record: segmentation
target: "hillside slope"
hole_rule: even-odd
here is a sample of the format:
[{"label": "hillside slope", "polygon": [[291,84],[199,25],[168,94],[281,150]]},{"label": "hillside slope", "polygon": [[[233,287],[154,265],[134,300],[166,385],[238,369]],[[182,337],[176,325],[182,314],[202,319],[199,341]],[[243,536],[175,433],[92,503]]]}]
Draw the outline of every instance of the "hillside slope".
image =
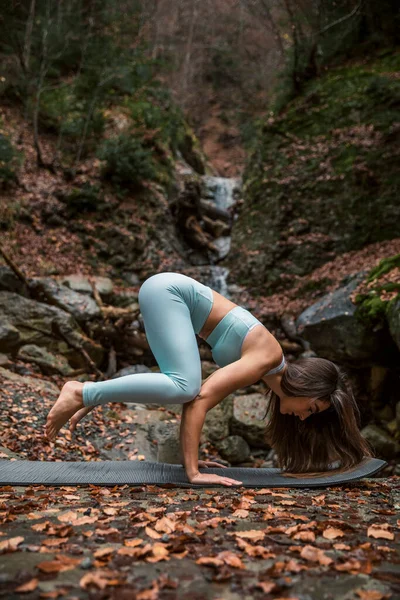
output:
[{"label": "hillside slope", "polygon": [[233,229],[232,250],[225,262],[231,269],[231,277],[237,283],[251,287],[254,293],[265,295],[293,287],[294,282],[332,260],[339,254],[360,250],[369,245],[400,237],[400,205],[398,200],[400,189],[400,51],[385,51],[373,59],[366,59],[329,70],[325,75],[309,83],[304,94],[289,104],[281,114],[270,117],[262,126],[244,175],[244,205]]}]

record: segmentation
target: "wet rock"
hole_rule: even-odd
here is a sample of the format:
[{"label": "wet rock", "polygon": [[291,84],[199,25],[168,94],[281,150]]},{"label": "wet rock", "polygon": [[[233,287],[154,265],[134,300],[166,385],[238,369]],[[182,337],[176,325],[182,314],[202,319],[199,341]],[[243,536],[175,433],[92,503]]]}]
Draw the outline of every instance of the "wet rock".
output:
[{"label": "wet rock", "polygon": [[7,365],[10,361],[9,357],[6,354],[0,353],[0,366],[2,366]]},{"label": "wet rock", "polygon": [[139,277],[136,273],[132,272],[127,272],[123,273],[123,275],[124,278],[130,285],[135,286],[139,286],[141,283],[141,281]]},{"label": "wet rock", "polygon": [[[101,364],[104,354],[103,348],[85,335],[72,315],[57,307],[26,298],[12,292],[2,291],[0,295],[0,323],[6,323],[8,328],[13,328],[15,349],[27,344],[33,344],[45,348],[50,352],[64,356],[68,361],[72,368],[81,368],[87,366],[86,360],[76,348],[82,347],[97,365]],[[0,345],[0,351],[7,352],[6,348]],[[15,334],[16,329],[18,333],[18,340]]]},{"label": "wet rock", "polygon": [[[84,293],[92,295],[93,293],[92,287],[90,283],[89,278],[79,274],[73,274],[66,277],[60,277],[59,280],[62,284],[77,292]],[[96,276],[92,278],[96,289],[102,298],[106,300],[113,292],[113,283],[111,279],[106,277]]]},{"label": "wet rock", "polygon": [[207,360],[202,360],[201,364],[202,370],[202,379],[207,379],[211,374],[215,372],[218,368],[214,362]]},{"label": "wet rock", "polygon": [[245,439],[240,436],[236,435],[232,435],[217,443],[217,447],[219,452],[224,459],[228,461],[232,464],[237,464],[242,462],[246,460],[250,455],[250,448],[248,444]]},{"label": "wet rock", "polygon": [[17,276],[12,269],[4,265],[0,265],[0,291],[9,291],[17,293],[23,295],[27,295],[27,290],[26,286]]},{"label": "wet rock", "polygon": [[122,368],[113,375],[112,379],[125,376],[128,375],[140,373],[152,373],[151,369],[146,366],[141,364],[137,364]]},{"label": "wet rock", "polygon": [[174,427],[170,427],[169,430],[165,430],[164,435],[159,436],[158,443],[157,462],[172,464],[182,464],[182,460],[179,436],[179,427],[175,425]]},{"label": "wet rock", "polygon": [[233,410],[233,396],[229,396],[223,400],[211,410],[207,412],[202,431],[202,439],[214,442],[221,440],[229,436],[230,430],[230,426]]},{"label": "wet rock", "polygon": [[78,322],[85,322],[95,317],[99,317],[101,314],[100,308],[92,298],[86,294],[74,291],[68,287],[49,278],[40,278],[32,280],[31,284],[35,290],[35,294],[38,300],[60,308],[73,315]]},{"label": "wet rock", "polygon": [[79,565],[81,569],[88,569],[93,566],[93,562],[90,557],[87,557],[83,558]]},{"label": "wet rock", "polygon": [[3,352],[13,352],[18,346],[20,342],[20,334],[17,328],[7,321],[0,315],[0,350]]},{"label": "wet rock", "polygon": [[149,423],[147,427],[147,438],[154,443],[156,441],[157,451],[156,449],[157,462],[160,462],[172,464],[182,464],[182,460],[180,448],[179,431],[179,425],[180,424],[162,421]]},{"label": "wet rock", "polygon": [[233,402],[233,411],[231,425],[231,433],[242,436],[252,447],[267,449],[270,448],[265,439],[266,420],[264,418],[267,408],[267,398],[263,394],[257,393],[241,395],[235,396]]},{"label": "wet rock", "polygon": [[65,357],[49,352],[44,348],[42,348],[33,344],[28,344],[21,347],[18,351],[18,357],[37,364],[41,369],[44,374],[48,374],[50,375],[56,373],[66,376],[70,375],[73,371]]},{"label": "wet rock", "polygon": [[371,444],[378,456],[389,460],[395,457],[400,451],[400,445],[385,431],[376,425],[370,424],[361,430],[362,436]]},{"label": "wet rock", "polygon": [[360,360],[364,365],[375,364],[390,364],[395,347],[386,328],[374,330],[367,324],[360,319],[356,313],[356,306],[351,302],[350,295],[364,277],[364,273],[360,273],[346,285],[324,296],[300,315],[296,322],[297,332],[311,344],[313,350],[320,356],[335,361],[360,365]]}]

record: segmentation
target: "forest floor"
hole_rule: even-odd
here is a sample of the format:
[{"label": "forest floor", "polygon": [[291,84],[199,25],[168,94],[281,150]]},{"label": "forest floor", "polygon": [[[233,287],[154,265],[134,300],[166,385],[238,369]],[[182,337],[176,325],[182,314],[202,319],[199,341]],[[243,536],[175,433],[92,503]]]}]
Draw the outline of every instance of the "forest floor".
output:
[{"label": "forest floor", "polygon": [[[182,489],[156,485],[103,487],[95,486],[4,486],[0,488],[0,596],[9,600],[16,598],[76,598],[155,600],[186,598],[193,600],[214,599],[308,599],[379,600],[399,597],[399,477],[381,477],[377,476],[342,486],[319,489],[216,487]],[[118,404],[112,411],[100,406],[80,424],[74,435],[64,428],[55,443],[48,443],[42,435],[45,418],[55,398],[55,390],[44,381],[36,387],[4,379],[1,384],[4,409],[0,428],[1,460],[98,460],[104,448],[119,448],[125,458],[142,460],[146,458],[135,453],[135,425]]]}]

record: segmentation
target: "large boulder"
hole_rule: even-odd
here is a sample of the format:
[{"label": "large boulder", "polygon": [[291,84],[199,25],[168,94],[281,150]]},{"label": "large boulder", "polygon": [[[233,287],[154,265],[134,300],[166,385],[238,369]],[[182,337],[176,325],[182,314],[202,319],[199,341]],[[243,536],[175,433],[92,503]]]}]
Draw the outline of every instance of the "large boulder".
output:
[{"label": "large boulder", "polygon": [[86,336],[72,316],[59,308],[26,298],[12,292],[2,291],[0,295],[0,323],[5,327],[5,335],[0,338],[0,352],[10,353],[16,351],[22,346],[31,344],[46,348],[49,352],[64,356],[73,368],[87,367],[87,364],[79,348],[83,349],[97,365],[101,364],[104,354],[102,347]]},{"label": "large boulder", "polygon": [[236,435],[231,435],[226,438],[217,444],[218,451],[223,458],[228,461],[232,464],[236,464],[244,462],[250,455],[251,451],[249,445],[243,437]]},{"label": "large boulder", "polygon": [[[58,280],[64,285],[76,292],[84,293],[92,295],[93,291],[88,277],[80,274],[71,274],[73,275],[59,277]],[[111,279],[106,277],[96,276],[92,278],[96,289],[102,298],[106,299],[113,293],[113,283]]]},{"label": "large boulder", "polygon": [[78,322],[84,322],[101,315],[100,308],[92,298],[86,294],[77,292],[62,284],[49,278],[39,278],[31,280],[30,284],[35,293],[36,299],[58,307],[72,314]]},{"label": "large boulder", "polygon": [[378,456],[388,460],[389,460],[400,454],[400,445],[385,431],[376,425],[374,424],[369,424],[361,430],[361,434],[371,445]]},{"label": "large boulder", "polygon": [[69,376],[73,372],[66,358],[60,355],[49,352],[44,348],[32,344],[28,344],[19,348],[17,357],[38,365],[44,374],[48,374],[50,375],[56,373],[65,376]]},{"label": "large boulder", "polygon": [[0,314],[0,348],[5,354],[13,352],[17,348],[20,343],[20,333],[16,327]]},{"label": "large boulder", "polygon": [[228,396],[212,409],[207,412],[202,431],[202,441],[208,440],[214,443],[228,437],[230,432],[230,425],[232,417],[233,405],[233,396]]},{"label": "large boulder", "polygon": [[27,295],[27,288],[25,284],[19,279],[12,269],[5,265],[0,265],[0,291],[10,291],[18,293],[22,295]]},{"label": "large boulder", "polygon": [[391,364],[395,348],[387,327],[373,328],[361,319],[357,312],[357,308],[352,302],[350,296],[364,276],[362,272],[344,286],[324,296],[314,304],[301,313],[296,322],[298,334],[310,343],[313,350],[320,356],[331,360],[349,364],[354,366],[380,364]]},{"label": "large boulder", "polygon": [[265,416],[268,403],[266,396],[259,393],[252,393],[244,395],[235,395],[233,401],[233,410],[231,422],[231,433],[242,437],[247,441],[250,446],[258,448],[266,449],[270,448],[265,438],[266,422],[263,417]]}]

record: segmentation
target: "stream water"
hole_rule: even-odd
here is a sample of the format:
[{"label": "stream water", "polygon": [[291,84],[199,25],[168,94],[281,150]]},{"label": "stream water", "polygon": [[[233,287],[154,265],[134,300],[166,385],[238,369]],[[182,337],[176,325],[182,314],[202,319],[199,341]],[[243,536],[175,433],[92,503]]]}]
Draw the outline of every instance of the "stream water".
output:
[{"label": "stream water", "polygon": [[[230,227],[238,216],[235,213],[235,206],[240,195],[242,182],[240,178],[228,178],[209,176],[203,176],[205,195],[205,200],[211,201],[215,206],[231,215]],[[217,264],[229,254],[231,243],[231,235],[227,235],[216,238],[213,242],[218,251],[217,255],[210,259],[210,263],[207,270],[208,274],[206,285],[207,284],[221,294],[230,299],[230,291],[227,281],[229,273],[229,269]]]}]

